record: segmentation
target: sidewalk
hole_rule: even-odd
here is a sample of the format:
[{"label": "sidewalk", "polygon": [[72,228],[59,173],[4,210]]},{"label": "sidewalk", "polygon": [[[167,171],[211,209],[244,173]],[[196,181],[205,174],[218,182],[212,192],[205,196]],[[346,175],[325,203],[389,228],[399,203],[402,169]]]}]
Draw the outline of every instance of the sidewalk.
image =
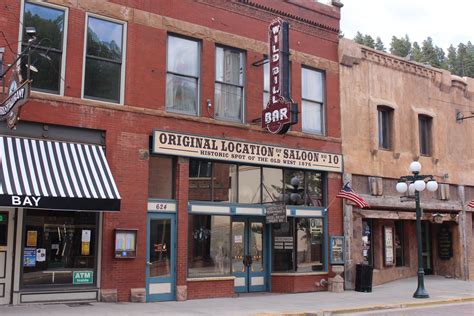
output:
[{"label": "sidewalk", "polygon": [[63,304],[13,306],[0,307],[0,315],[80,315],[84,316],[95,315],[219,315],[280,315],[284,314],[295,315],[299,314],[322,315],[330,315],[334,313],[343,313],[358,312],[379,309],[419,306],[474,301],[474,282],[449,279],[438,276],[426,276],[425,281],[425,287],[430,295],[429,299],[417,299],[411,298],[417,286],[416,278],[405,279],[374,287],[372,293],[364,293],[352,291],[341,293],[318,292],[297,294],[282,294],[268,293],[245,295],[235,298],[194,300],[182,302],[138,303],[115,303]]}]

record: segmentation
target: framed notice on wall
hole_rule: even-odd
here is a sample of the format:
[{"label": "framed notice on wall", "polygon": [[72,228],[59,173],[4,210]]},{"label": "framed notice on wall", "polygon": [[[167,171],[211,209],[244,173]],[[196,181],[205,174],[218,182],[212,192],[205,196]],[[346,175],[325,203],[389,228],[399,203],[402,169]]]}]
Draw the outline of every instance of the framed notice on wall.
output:
[{"label": "framed notice on wall", "polygon": [[393,227],[389,226],[384,226],[384,265],[387,266],[392,266],[394,263],[394,252],[393,231]]},{"label": "framed notice on wall", "polygon": [[344,237],[342,236],[331,236],[330,241],[330,263],[334,265],[340,264],[344,264]]},{"label": "framed notice on wall", "polygon": [[135,258],[137,253],[136,248],[137,233],[137,229],[115,229],[115,258]]}]

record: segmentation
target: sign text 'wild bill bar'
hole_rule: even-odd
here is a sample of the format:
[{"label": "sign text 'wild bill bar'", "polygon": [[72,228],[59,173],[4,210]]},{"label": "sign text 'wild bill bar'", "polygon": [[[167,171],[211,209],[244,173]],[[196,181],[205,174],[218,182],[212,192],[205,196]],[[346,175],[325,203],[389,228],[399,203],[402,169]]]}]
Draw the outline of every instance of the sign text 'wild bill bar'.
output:
[{"label": "sign text 'wild bill bar'", "polygon": [[193,135],[162,131],[154,131],[153,138],[153,153],[170,155],[191,157],[205,159],[211,159],[270,166],[288,167],[313,170],[317,170],[337,172],[342,172],[342,155],[337,154],[290,148],[247,142]]}]

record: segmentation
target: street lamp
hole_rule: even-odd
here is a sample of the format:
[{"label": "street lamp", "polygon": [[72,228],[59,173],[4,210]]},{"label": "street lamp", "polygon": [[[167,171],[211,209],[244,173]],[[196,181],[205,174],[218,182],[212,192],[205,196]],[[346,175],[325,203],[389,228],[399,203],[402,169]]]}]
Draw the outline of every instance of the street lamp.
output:
[{"label": "street lamp", "polygon": [[418,161],[413,161],[410,165],[409,169],[413,176],[401,176],[396,186],[397,192],[404,193],[408,190],[412,195],[414,192],[414,197],[416,205],[416,228],[418,252],[418,285],[413,297],[416,298],[430,298],[424,286],[424,274],[422,252],[421,218],[421,212],[419,192],[423,191],[425,188],[429,191],[433,192],[437,190],[438,184],[434,179],[432,175],[420,175],[421,165]]}]

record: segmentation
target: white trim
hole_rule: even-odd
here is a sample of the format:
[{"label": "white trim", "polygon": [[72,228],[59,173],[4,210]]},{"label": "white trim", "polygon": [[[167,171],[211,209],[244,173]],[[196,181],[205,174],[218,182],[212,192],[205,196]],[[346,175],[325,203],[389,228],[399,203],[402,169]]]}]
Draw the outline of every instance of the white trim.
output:
[{"label": "white trim", "polygon": [[[33,4],[51,8],[64,11],[63,32],[62,46],[61,65],[60,75],[59,82],[59,96],[64,96],[66,75],[66,65],[67,51],[68,33],[69,11],[69,7],[62,6],[41,1],[33,1],[21,0],[20,16],[19,31],[18,54],[20,54],[22,49],[22,41],[23,29],[22,24],[24,20],[24,11],[25,3],[28,2]],[[48,95],[58,95],[55,93],[50,93],[43,91],[35,91],[34,92],[40,93]]]},{"label": "white trim", "polygon": [[252,208],[236,207],[235,212],[238,215],[242,214],[245,215],[264,215],[264,209],[262,208]]},{"label": "white trim", "polygon": [[[127,22],[96,14],[88,12],[86,12],[84,26],[83,56],[82,78],[81,83],[81,99],[88,100],[94,100],[94,101],[111,105],[124,105],[125,83],[126,58],[127,38]],[[111,101],[99,100],[92,98],[88,98],[84,96],[85,70],[86,62],[87,40],[87,33],[88,21],[89,17],[93,17],[98,19],[123,25],[122,34],[122,55],[121,70],[120,87],[120,91],[119,102],[116,103]]]},{"label": "white trim", "polygon": [[201,277],[191,278],[187,278],[186,282],[197,282],[214,281],[226,281],[235,280],[236,277],[234,276],[225,276],[223,277]]},{"label": "white trim", "polygon": [[306,210],[296,209],[295,212],[295,216],[310,216],[321,217],[323,216],[323,212],[320,210]]},{"label": "white trim", "polygon": [[193,213],[200,212],[198,213],[215,214],[230,214],[231,211],[229,206],[222,206],[202,205],[191,205],[191,212]]},{"label": "white trim", "polygon": [[237,277],[236,279],[235,277],[234,283],[234,287],[245,286],[246,284],[246,278],[244,277]]},{"label": "white trim", "polygon": [[45,302],[68,301],[76,301],[81,300],[92,301],[96,301],[98,295],[97,290],[90,290],[92,291],[80,292],[76,292],[54,293],[21,293],[21,303]]},{"label": "white trim", "polygon": [[264,282],[264,278],[263,276],[259,276],[257,277],[251,277],[250,284],[252,286],[260,286],[265,284]]},{"label": "white trim", "polygon": [[319,272],[296,272],[290,273],[292,272],[285,273],[287,272],[277,273],[271,273],[271,276],[292,276],[296,277],[301,276],[322,275],[326,275],[329,273],[326,271],[323,271]]},{"label": "white trim", "polygon": [[5,208],[1,207],[0,211],[8,213],[7,232],[7,243],[6,247],[2,247],[1,251],[5,251],[4,263],[5,265],[3,271],[0,271],[3,274],[2,279],[0,286],[3,285],[3,292],[1,288],[0,290],[0,295],[3,293],[4,295],[0,297],[0,305],[5,304],[9,304],[11,296],[13,269],[13,259],[14,259],[12,255],[14,250],[14,234],[15,230],[14,223],[15,210],[11,208]]},{"label": "white trim", "polygon": [[174,212],[175,214],[176,210],[176,203],[174,202],[148,202],[147,204],[147,208],[148,212]]},{"label": "white trim", "polygon": [[149,294],[166,294],[171,293],[171,283],[150,283],[149,286]]}]

